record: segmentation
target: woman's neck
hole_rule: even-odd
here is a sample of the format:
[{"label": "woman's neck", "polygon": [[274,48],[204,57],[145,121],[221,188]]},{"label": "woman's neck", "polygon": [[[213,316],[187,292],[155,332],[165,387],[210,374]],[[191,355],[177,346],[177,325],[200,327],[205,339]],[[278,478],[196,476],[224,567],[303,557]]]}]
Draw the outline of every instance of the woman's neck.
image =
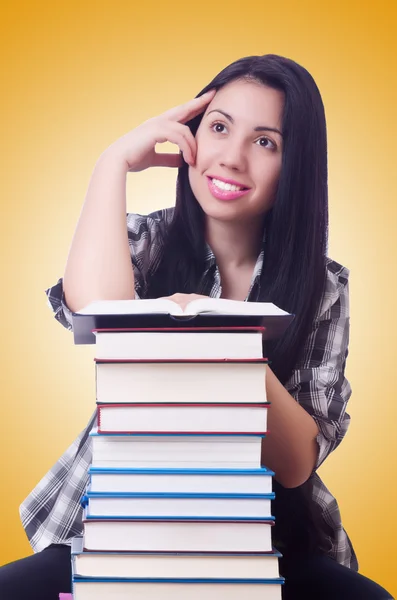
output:
[{"label": "woman's neck", "polygon": [[263,221],[259,218],[256,223],[231,223],[207,218],[206,223],[206,240],[215,256],[218,265],[221,270],[237,269],[255,265],[262,246],[263,230]]}]

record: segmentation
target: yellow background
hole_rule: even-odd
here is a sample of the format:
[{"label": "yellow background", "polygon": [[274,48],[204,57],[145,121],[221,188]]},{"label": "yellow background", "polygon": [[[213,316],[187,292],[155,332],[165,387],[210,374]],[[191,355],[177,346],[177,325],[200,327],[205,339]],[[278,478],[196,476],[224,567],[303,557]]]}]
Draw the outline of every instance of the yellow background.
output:
[{"label": "yellow background", "polygon": [[[226,65],[243,56],[271,53],[286,55],[306,67],[316,80],[326,108],[329,147],[330,236],[329,255],[351,269],[351,340],[347,371],[354,392],[348,408],[353,421],[343,444],[327,461],[319,473],[339,501],[344,523],[358,554],[362,572],[397,594],[396,559],[397,454],[396,437],[396,305],[397,212],[396,189],[397,97],[395,59],[397,54],[396,5],[394,1],[354,2],[283,1],[155,2],[108,1],[30,2],[17,1],[2,4],[1,29],[2,92],[0,97],[3,134],[1,154],[1,417],[0,564],[27,555],[31,551],[19,520],[18,505],[84,427],[95,406],[92,347],[74,347],[72,335],[53,319],[43,291],[60,278],[94,164],[105,147],[144,120],[193,97]],[[175,170],[155,169],[128,177],[128,210],[143,213],[174,204]]]}]

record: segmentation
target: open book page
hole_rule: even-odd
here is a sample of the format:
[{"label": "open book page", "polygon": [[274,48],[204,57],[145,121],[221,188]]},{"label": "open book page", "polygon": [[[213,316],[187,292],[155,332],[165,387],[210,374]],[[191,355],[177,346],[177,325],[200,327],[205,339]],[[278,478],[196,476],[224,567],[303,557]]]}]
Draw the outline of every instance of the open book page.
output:
[{"label": "open book page", "polygon": [[78,314],[95,315],[116,315],[139,314],[161,313],[166,314],[179,315],[183,314],[182,308],[174,301],[166,299],[149,299],[147,300],[104,300],[92,302],[76,313]]},{"label": "open book page", "polygon": [[186,307],[183,313],[185,315],[193,315],[202,313],[234,314],[239,315],[259,315],[280,316],[289,314],[272,303],[264,302],[249,302],[232,300],[221,298],[202,298],[191,301]]},{"label": "open book page", "polygon": [[248,302],[232,300],[220,298],[201,298],[192,301],[186,306],[185,311],[175,302],[171,300],[165,299],[133,300],[114,300],[97,301],[92,303],[80,310],[77,314],[95,315],[114,315],[162,313],[166,314],[191,316],[202,313],[210,313],[240,315],[258,315],[281,316],[289,314],[271,303],[253,302]]}]

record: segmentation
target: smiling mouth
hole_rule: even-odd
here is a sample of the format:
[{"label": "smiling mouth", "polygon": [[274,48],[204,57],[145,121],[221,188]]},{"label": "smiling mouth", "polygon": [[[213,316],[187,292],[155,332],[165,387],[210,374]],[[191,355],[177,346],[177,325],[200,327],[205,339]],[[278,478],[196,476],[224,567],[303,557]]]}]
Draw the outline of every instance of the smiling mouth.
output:
[{"label": "smiling mouth", "polygon": [[[238,186],[233,184],[226,184],[226,183],[211,177],[207,176],[207,180],[209,189],[212,196],[221,201],[233,201],[245,195],[249,192],[251,188],[242,188],[242,186]],[[220,185],[217,185],[217,182],[220,182]]]},{"label": "smiling mouth", "polygon": [[212,183],[215,186],[219,189],[225,191],[226,191],[234,192],[245,191],[251,188],[249,188],[245,186],[241,186],[233,184],[227,183],[223,181],[212,177],[208,177],[208,178]]}]

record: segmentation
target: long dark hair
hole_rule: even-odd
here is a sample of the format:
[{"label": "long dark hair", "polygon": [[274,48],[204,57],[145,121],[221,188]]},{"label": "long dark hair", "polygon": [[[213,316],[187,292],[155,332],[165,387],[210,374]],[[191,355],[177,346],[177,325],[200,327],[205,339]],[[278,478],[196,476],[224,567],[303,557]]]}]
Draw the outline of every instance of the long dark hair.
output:
[{"label": "long dark hair", "polygon": [[[310,332],[323,294],[326,275],[326,259],[328,231],[327,140],[324,108],[320,93],[314,80],[307,70],[292,60],[278,55],[268,54],[263,56],[251,56],[237,60],[222,70],[196,97],[213,88],[218,89],[233,81],[244,79],[255,81],[284,92],[284,106],[282,123],[283,139],[282,163],[275,202],[265,217],[264,265],[261,275],[259,301],[270,301],[297,316],[282,338],[267,345],[266,352],[276,375],[284,385],[299,361],[305,340]],[[148,277],[147,297],[157,297],[180,293],[207,293],[201,286],[205,255],[205,215],[193,193],[188,179],[188,165],[184,162],[178,171],[176,201],[173,220],[164,243],[165,247],[160,263]],[[276,524],[281,536],[294,546],[301,534],[292,539],[290,533],[291,527],[287,517],[292,514],[290,503],[295,503],[294,495],[298,494],[295,490],[287,490],[276,484],[278,497],[275,507],[282,522]],[[309,538],[317,546],[318,522],[313,516],[314,507],[310,505],[310,485],[298,487],[300,498],[308,500],[300,503],[303,512],[296,513],[297,519],[307,523],[314,518],[312,530],[308,524]],[[195,135],[202,119],[201,114],[186,124]]]}]

